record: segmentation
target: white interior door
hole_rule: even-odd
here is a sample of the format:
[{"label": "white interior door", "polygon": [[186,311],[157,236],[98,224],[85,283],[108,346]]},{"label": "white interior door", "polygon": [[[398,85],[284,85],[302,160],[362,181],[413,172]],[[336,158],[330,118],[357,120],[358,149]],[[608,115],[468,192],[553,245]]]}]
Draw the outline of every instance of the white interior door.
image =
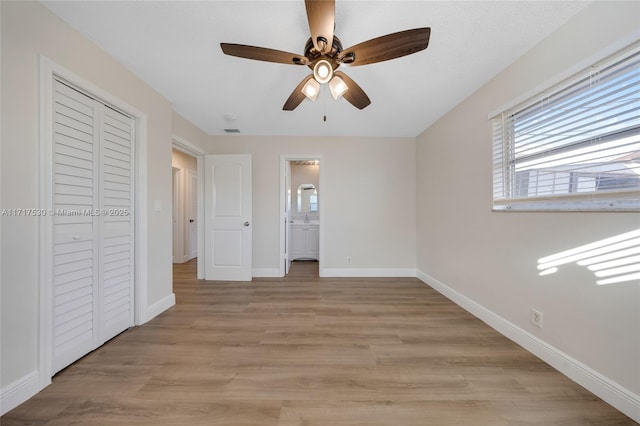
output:
[{"label": "white interior door", "polygon": [[189,174],[187,182],[187,226],[188,230],[187,234],[188,242],[188,261],[196,257],[197,257],[197,186],[198,179],[197,172],[193,170],[189,170]]},{"label": "white interior door", "polygon": [[252,211],[251,172],[251,156],[246,154],[240,155],[205,155],[205,162],[205,276],[205,280],[244,281],[251,281],[252,275],[252,234],[251,229]]}]

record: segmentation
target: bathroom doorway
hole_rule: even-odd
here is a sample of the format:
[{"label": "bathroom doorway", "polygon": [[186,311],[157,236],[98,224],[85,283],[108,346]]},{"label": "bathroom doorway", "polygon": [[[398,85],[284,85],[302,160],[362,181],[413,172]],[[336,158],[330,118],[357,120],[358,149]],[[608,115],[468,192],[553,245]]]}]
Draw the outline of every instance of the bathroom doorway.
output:
[{"label": "bathroom doorway", "polygon": [[322,183],[321,165],[322,160],[320,155],[301,156],[297,155],[281,155],[281,183],[280,206],[282,219],[280,233],[280,276],[284,276],[290,273],[293,264],[296,270],[315,271],[316,276],[321,275],[323,231],[321,223],[322,199],[321,191]]}]

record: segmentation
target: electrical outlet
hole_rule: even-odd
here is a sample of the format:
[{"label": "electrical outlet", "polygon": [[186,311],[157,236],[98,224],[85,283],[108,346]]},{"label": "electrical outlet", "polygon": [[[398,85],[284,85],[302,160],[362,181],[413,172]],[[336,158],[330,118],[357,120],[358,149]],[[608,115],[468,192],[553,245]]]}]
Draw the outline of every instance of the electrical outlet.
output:
[{"label": "electrical outlet", "polygon": [[352,262],[352,261],[351,257],[347,257],[346,259],[347,263],[351,264]]},{"label": "electrical outlet", "polygon": [[542,328],[543,322],[543,313],[533,308],[531,310],[531,323],[536,326],[540,328]]}]

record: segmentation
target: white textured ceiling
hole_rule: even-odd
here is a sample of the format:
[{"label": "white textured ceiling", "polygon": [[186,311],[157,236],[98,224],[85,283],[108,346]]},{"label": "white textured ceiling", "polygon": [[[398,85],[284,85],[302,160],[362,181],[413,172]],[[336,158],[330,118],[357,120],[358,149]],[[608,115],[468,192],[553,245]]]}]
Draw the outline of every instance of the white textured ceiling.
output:
[{"label": "white textured ceiling", "polygon": [[[335,101],[325,89],[314,103],[306,100],[293,112],[282,111],[282,106],[294,88],[309,72],[308,67],[254,61],[223,55],[219,42],[246,44],[302,54],[309,34],[303,0],[263,1],[72,1],[45,1],[45,5],[123,64],[172,102],[175,110],[209,134],[224,134],[223,128],[237,128],[246,135],[416,136],[445,113],[585,7],[586,1],[336,1],[336,33],[345,48],[375,37],[407,29],[427,26],[432,28],[429,47],[424,51],[391,61],[357,67],[344,66],[340,68],[362,87],[373,103],[363,110],[358,110],[343,99]],[[233,122],[224,117],[229,114],[237,116]]]}]

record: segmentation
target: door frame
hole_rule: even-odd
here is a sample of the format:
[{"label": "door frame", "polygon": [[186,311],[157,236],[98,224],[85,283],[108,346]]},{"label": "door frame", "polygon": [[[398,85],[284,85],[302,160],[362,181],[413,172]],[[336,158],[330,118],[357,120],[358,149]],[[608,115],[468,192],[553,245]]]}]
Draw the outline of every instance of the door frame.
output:
[{"label": "door frame", "polygon": [[172,148],[196,158],[197,168],[197,213],[196,218],[197,222],[196,226],[197,230],[197,256],[199,261],[197,263],[197,279],[204,279],[204,262],[200,260],[205,258],[204,229],[204,156],[207,152],[183,138],[174,134],[172,137]]},{"label": "door frame", "polygon": [[[287,245],[286,237],[287,221],[285,206],[288,188],[286,188],[286,163],[293,161],[311,161],[315,160],[319,161],[319,181],[320,191],[323,191],[325,187],[324,180],[324,162],[322,154],[280,154],[280,174],[279,231],[280,242],[279,257],[279,276],[284,278],[285,274],[286,251]],[[324,256],[324,231],[323,220],[326,202],[326,197],[321,196],[321,207],[318,213],[319,225],[319,271],[321,277],[322,275],[322,267]]]},{"label": "door frame", "polygon": [[172,167],[172,259],[173,263],[183,263],[184,259],[183,258],[184,252],[182,249],[184,244],[183,237],[183,232],[180,226],[183,222],[183,210],[180,205],[182,200],[183,192],[183,169],[175,167]]},{"label": "door frame", "polygon": [[[132,160],[134,175],[132,194],[134,201],[134,242],[134,276],[133,325],[139,325],[147,322],[148,264],[147,251],[149,213],[145,202],[148,190],[147,163],[147,115],[131,105],[41,54],[39,60],[39,123],[38,148],[39,156],[38,197],[39,209],[44,212],[52,209],[53,203],[52,185],[53,167],[53,110],[54,78],[58,78],[75,86],[130,116],[135,123],[134,146]],[[52,270],[53,250],[53,216],[44,215],[39,227],[38,249],[39,253],[39,336],[38,373],[40,390],[50,385],[52,376],[53,312]]]},{"label": "door frame", "polygon": [[[184,170],[186,175],[185,182],[185,211],[184,209],[186,227],[184,240],[185,242],[185,261],[188,261],[194,258],[197,258],[197,244],[200,239],[197,230],[198,223],[197,221],[198,209],[201,203],[198,202],[198,174],[197,170],[189,169]],[[195,218],[196,221],[195,236],[196,243],[195,250],[191,250],[192,245],[191,218]],[[195,198],[196,204],[195,213],[192,209],[193,198]],[[195,176],[195,185],[192,184],[193,180],[193,176]],[[187,218],[190,218],[188,222],[186,222]]]}]

